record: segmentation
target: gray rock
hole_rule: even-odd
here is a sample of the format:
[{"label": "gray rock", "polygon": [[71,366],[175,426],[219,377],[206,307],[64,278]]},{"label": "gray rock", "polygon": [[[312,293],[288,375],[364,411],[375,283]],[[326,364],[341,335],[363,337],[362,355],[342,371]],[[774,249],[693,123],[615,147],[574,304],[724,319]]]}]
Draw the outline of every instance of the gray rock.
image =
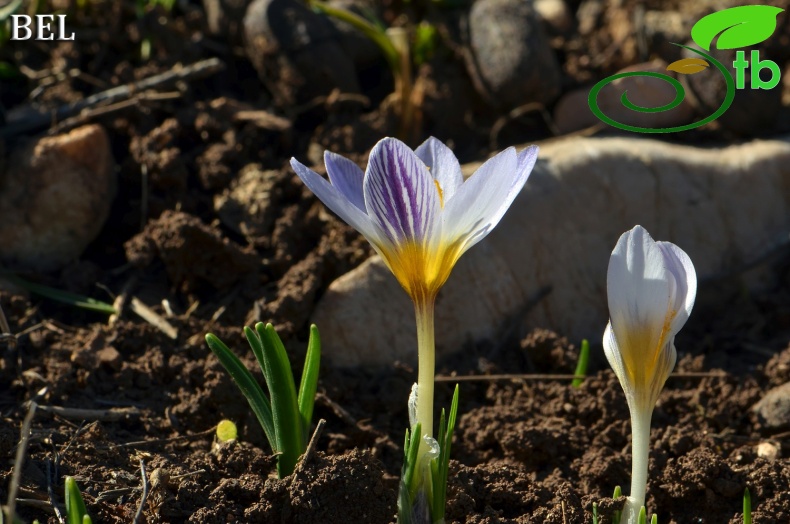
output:
[{"label": "gray rock", "polygon": [[353,62],[340,45],[340,34],[326,16],[313,12],[303,3],[296,0],[256,0],[250,4],[244,19],[245,49],[261,80],[274,97],[276,104],[284,107],[307,102],[318,96],[327,95],[335,89],[345,93],[358,93],[359,89]]},{"label": "gray rock", "polygon": [[[777,247],[790,228],[790,138],[712,149],[675,145],[647,139],[559,139],[542,146],[538,164],[525,187],[494,231],[482,242],[463,255],[440,293],[436,306],[436,341],[439,356],[461,350],[469,341],[500,340],[505,327],[513,324],[554,329],[574,340],[600,341],[607,321],[606,274],[611,252],[621,234],[639,223],[656,239],[674,242],[690,255],[700,280],[733,272]],[[332,283],[312,318],[321,330],[325,358],[341,366],[389,365],[396,360],[416,362],[416,338],[412,306],[406,295],[378,257],[374,257]],[[740,275],[736,285],[753,290],[771,284],[776,276],[767,265]],[[700,288],[691,322],[704,311],[705,304],[721,300],[720,284]],[[533,307],[529,307],[541,290],[552,290]],[[475,165],[467,165],[464,171],[470,174]]]},{"label": "gray rock", "polygon": [[768,391],[763,398],[752,408],[757,414],[764,428],[771,430],[781,430],[790,427],[790,382],[789,382]]},{"label": "gray rock", "polygon": [[474,56],[474,75],[479,77],[486,92],[480,94],[498,108],[508,109],[532,102],[547,103],[556,98],[560,89],[560,68],[541,25],[541,20],[530,2],[519,0],[478,0],[472,7],[469,18],[469,28],[471,49]]},{"label": "gray rock", "polygon": [[108,216],[117,186],[114,161],[111,154],[109,138],[103,127],[94,124],[77,128],[66,134],[42,138],[15,151],[10,158],[7,171],[0,173],[0,243],[0,259],[4,262],[16,266],[43,271],[55,270],[78,258],[91,241],[98,235]]}]

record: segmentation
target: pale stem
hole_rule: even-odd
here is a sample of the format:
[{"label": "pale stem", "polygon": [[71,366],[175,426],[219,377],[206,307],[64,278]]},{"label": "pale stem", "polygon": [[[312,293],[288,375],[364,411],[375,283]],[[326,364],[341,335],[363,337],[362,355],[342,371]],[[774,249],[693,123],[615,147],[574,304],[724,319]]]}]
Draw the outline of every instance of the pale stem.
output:
[{"label": "pale stem", "polygon": [[622,515],[621,524],[637,524],[639,513],[645,502],[649,460],[650,430],[652,414],[652,408],[640,410],[631,407],[632,435],[632,477],[631,490]]},{"label": "pale stem", "polygon": [[[420,303],[415,303],[415,312],[417,328],[418,352],[418,373],[417,420],[421,425],[421,437],[426,435],[432,438],[433,422],[433,408],[435,361],[434,318],[434,299],[430,298]],[[423,439],[420,437],[420,457],[429,449]]]}]

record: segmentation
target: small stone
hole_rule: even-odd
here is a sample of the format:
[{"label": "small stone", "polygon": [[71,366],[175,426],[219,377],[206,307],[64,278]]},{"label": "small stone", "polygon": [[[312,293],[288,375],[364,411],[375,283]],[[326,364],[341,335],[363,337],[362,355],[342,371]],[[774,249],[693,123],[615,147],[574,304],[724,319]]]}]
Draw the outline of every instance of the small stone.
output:
[{"label": "small stone", "polygon": [[341,46],[339,32],[326,16],[316,13],[307,7],[305,3],[295,0],[254,0],[248,7],[244,20],[244,29],[247,54],[262,81],[273,95],[277,105],[284,107],[307,102],[319,96],[325,96],[337,89],[344,93],[359,93],[359,88],[354,64]]},{"label": "small stone", "polygon": [[558,96],[560,88],[560,67],[542,27],[540,18],[530,2],[519,0],[479,0],[472,5],[469,20],[470,46],[476,60],[468,66],[476,69],[473,76],[479,76],[485,86],[475,86],[486,90],[480,94],[496,107],[506,109],[520,106],[530,102],[549,103]]},{"label": "small stone", "polygon": [[0,260],[10,265],[23,267],[27,270],[51,271],[61,268],[79,257],[90,242],[96,238],[107,219],[116,191],[115,164],[111,154],[109,138],[103,127],[94,124],[77,128],[68,133],[39,139],[16,150],[8,161],[8,169],[0,175],[0,245]]},{"label": "small stone", "polygon": [[773,461],[781,457],[779,448],[774,444],[770,442],[760,442],[756,447],[757,456],[765,459],[771,461]]},{"label": "small stone", "polygon": [[122,358],[120,353],[112,346],[108,346],[98,351],[96,355],[99,363],[107,366],[115,371],[119,371],[122,366]]},{"label": "small stone", "polygon": [[564,0],[534,0],[534,7],[538,14],[551,29],[558,33],[564,33],[571,29],[573,21],[572,16],[568,7]]},{"label": "small stone", "polygon": [[790,427],[790,382],[781,385],[768,391],[758,403],[752,408],[757,414],[764,428],[771,430],[781,430]]}]

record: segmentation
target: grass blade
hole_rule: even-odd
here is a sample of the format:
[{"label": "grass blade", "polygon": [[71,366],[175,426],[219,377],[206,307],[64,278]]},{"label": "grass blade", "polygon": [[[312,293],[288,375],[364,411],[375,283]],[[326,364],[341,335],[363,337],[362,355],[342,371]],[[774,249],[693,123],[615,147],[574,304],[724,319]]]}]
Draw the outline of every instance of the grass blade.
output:
[{"label": "grass blade", "polygon": [[44,285],[31,282],[9,273],[4,273],[2,277],[19,286],[35,294],[76,307],[110,315],[117,314],[117,310],[110,304],[88,297],[64,291]]},{"label": "grass blade", "polygon": [[244,332],[250,346],[254,354],[262,372],[267,387],[270,381],[263,353],[263,346],[262,341],[255,330],[254,330],[246,326],[244,328]]},{"label": "grass blade", "polygon": [[271,324],[257,323],[256,329],[263,345],[263,356],[269,376],[268,386],[271,398],[272,412],[278,447],[281,454],[278,458],[278,476],[282,478],[292,473],[300,455],[304,449],[304,441],[301,418],[298,408],[296,391],[293,376],[287,354],[281,340]]},{"label": "grass blade", "polygon": [[320,335],[318,329],[315,325],[311,325],[308,345],[298,396],[298,407],[302,423],[303,435],[306,439],[310,430],[318,379],[321,354],[321,344]]},{"label": "grass blade", "polygon": [[751,498],[749,489],[747,487],[744,492],[743,501],[743,524],[752,524],[751,511]]},{"label": "grass blade", "polygon": [[453,434],[455,427],[458,410],[459,392],[459,386],[456,384],[451,404],[450,414],[445,425],[444,409],[440,420],[439,437],[440,453],[437,459],[438,467],[433,479],[432,516],[435,520],[443,519],[445,513],[447,480],[449,475],[449,463]]},{"label": "grass blade", "polygon": [[65,476],[65,500],[67,519],[68,524],[83,524],[83,517],[87,515],[87,509],[85,505],[78,486],[75,480],[70,476]]},{"label": "grass blade", "polygon": [[281,451],[277,446],[276,434],[270,401],[252,375],[238,358],[222,341],[210,332],[205,338],[209,347],[229,374],[248,401],[250,406],[262,427],[272,449],[276,453]]},{"label": "grass blade", "polygon": [[[589,340],[583,339],[581,344],[578,363],[574,375],[578,377],[586,377],[590,351]],[[585,378],[574,378],[572,382],[572,387],[577,388],[581,386]]]}]

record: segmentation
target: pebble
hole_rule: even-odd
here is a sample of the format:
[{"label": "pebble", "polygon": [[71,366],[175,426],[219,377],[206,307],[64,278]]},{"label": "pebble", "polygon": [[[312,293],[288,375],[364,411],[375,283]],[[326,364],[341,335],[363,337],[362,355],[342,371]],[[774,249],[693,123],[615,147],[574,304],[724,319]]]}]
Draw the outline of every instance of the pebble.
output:
[{"label": "pebble", "polygon": [[764,428],[772,431],[784,429],[790,427],[790,382],[772,389],[766,393],[763,398],[752,408],[757,414]]},{"label": "pebble", "polygon": [[559,65],[541,24],[541,19],[530,3],[522,0],[478,0],[473,4],[469,17],[469,29],[471,49],[474,56],[474,67],[484,86],[478,87],[487,91],[480,94],[496,107],[505,109],[517,107],[532,102],[549,103],[559,95],[561,78]]},{"label": "pebble", "polygon": [[[642,138],[567,138],[543,144],[535,171],[500,223],[486,239],[463,255],[437,298],[436,310],[437,356],[445,356],[476,342],[499,340],[504,329],[515,321],[525,329],[540,327],[552,329],[574,340],[600,341],[607,321],[606,274],[610,254],[620,234],[641,223],[656,239],[674,242],[690,255],[700,280],[733,272],[775,248],[790,229],[790,137],[779,139],[713,148],[697,148]],[[412,304],[377,255],[333,282],[322,298],[312,319],[321,329],[325,359],[341,366],[388,366],[397,361],[416,363],[416,338]],[[740,275],[742,289],[758,290],[777,278],[768,264]],[[705,306],[720,301],[729,288],[726,280],[700,293],[690,322],[704,313]],[[545,297],[536,301],[543,289],[551,289]],[[468,175],[477,165],[463,166]]]},{"label": "pebble", "polygon": [[325,15],[316,13],[299,0],[255,0],[249,5],[244,19],[245,49],[262,82],[273,95],[276,103],[282,107],[308,102],[319,96],[325,96],[337,89],[344,93],[359,93],[359,88],[352,58],[345,53],[340,43],[340,33]]},{"label": "pebble", "polygon": [[103,127],[94,124],[80,127],[65,134],[42,138],[22,146],[13,152],[7,163],[8,169],[0,175],[0,214],[3,218],[0,222],[0,261],[14,267],[23,267],[27,270],[50,271],[56,270],[77,259],[88,245],[99,233],[108,217],[117,187],[115,164],[111,154],[109,137]]}]

